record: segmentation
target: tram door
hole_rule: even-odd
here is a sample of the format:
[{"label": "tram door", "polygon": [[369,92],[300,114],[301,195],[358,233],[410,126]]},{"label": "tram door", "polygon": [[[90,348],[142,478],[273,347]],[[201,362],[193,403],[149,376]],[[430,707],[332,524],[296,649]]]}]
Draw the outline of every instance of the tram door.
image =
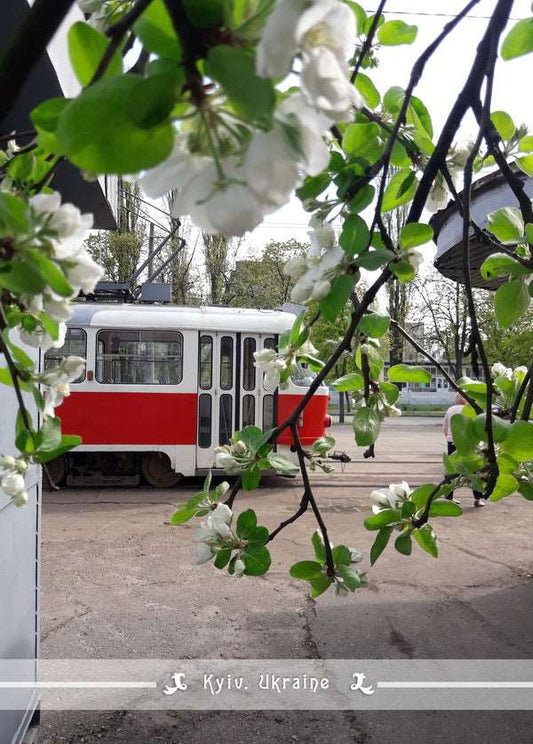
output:
[{"label": "tram door", "polygon": [[237,334],[232,333],[204,331],[199,333],[198,379],[197,468],[210,468],[214,466],[214,451],[217,446],[229,443],[236,427],[235,417],[236,409],[237,364]]},{"label": "tram door", "polygon": [[197,469],[210,468],[215,464],[215,448],[229,442],[234,432],[251,424],[265,430],[275,427],[276,400],[274,391],[267,391],[264,386],[263,375],[254,367],[254,352],[266,348],[273,348],[276,343],[275,335],[202,331],[199,335],[198,378]]},{"label": "tram door", "polygon": [[275,426],[275,412],[276,404],[275,391],[265,389],[264,380],[264,374],[254,367],[254,353],[265,348],[274,348],[277,342],[276,338],[272,335],[262,334],[251,335],[243,333],[241,337],[241,379],[240,428],[250,425],[254,425],[265,431]]}]

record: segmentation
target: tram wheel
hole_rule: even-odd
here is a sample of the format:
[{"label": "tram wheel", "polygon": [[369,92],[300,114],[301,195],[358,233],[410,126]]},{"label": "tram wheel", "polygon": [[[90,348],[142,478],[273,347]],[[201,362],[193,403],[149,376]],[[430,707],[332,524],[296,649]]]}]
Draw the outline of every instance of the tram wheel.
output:
[{"label": "tram wheel", "polygon": [[169,488],[175,486],[183,479],[183,475],[174,471],[171,466],[170,459],[166,454],[159,452],[148,452],[142,454],[141,461],[141,470],[143,477],[148,484],[158,488]]},{"label": "tram wheel", "polygon": [[68,464],[66,455],[61,455],[58,457],[49,461],[43,465],[43,488],[48,491],[53,491],[57,487],[64,483],[68,469]]}]

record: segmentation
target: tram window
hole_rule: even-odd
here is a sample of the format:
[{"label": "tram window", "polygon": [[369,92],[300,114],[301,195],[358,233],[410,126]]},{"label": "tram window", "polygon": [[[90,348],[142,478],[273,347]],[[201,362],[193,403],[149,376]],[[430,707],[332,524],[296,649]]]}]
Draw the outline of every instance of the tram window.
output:
[{"label": "tram window", "polygon": [[[46,370],[59,364],[65,357],[73,355],[81,357],[85,359],[87,351],[87,338],[86,333],[83,329],[75,328],[67,328],[64,345],[58,349],[53,348],[47,351],[44,356],[44,369]],[[85,378],[85,368],[82,375],[75,380],[74,383],[82,382]]]},{"label": "tram window", "polygon": [[120,329],[99,331],[97,339],[96,379],[101,383],[112,384],[145,385],[175,385],[182,381],[183,367],[183,335],[175,331],[161,331]]},{"label": "tram window", "polygon": [[275,349],[276,347],[276,342],[275,338],[271,337],[268,337],[264,339],[264,348],[267,349]]},{"label": "tram window", "polygon": [[256,369],[254,365],[254,353],[256,350],[256,342],[255,338],[248,337],[244,339],[243,348],[243,389],[249,391],[255,389],[256,379]]},{"label": "tram window", "polygon": [[220,396],[219,415],[219,445],[224,445],[229,443],[232,435],[232,408],[233,396],[229,394],[224,394]]},{"label": "tram window", "polygon": [[233,338],[225,336],[221,338],[220,345],[220,388],[223,390],[231,390],[233,386]]},{"label": "tram window", "polygon": [[263,399],[263,432],[264,432],[275,427],[274,402],[274,395],[265,395]]},{"label": "tram window", "polygon": [[213,348],[213,340],[211,336],[200,336],[199,361],[199,384],[201,389],[210,389],[212,385]]},{"label": "tram window", "polygon": [[212,432],[212,411],[211,394],[201,394],[199,397],[198,409],[199,407],[198,424],[198,444],[200,448],[208,448],[211,446]]},{"label": "tram window", "polygon": [[243,427],[251,425],[255,425],[255,400],[254,396],[250,395],[245,395],[243,398]]},{"label": "tram window", "polygon": [[311,371],[307,364],[302,362],[298,362],[293,368],[293,372],[291,378],[294,384],[299,386],[306,387],[311,385],[316,375],[313,371]]}]

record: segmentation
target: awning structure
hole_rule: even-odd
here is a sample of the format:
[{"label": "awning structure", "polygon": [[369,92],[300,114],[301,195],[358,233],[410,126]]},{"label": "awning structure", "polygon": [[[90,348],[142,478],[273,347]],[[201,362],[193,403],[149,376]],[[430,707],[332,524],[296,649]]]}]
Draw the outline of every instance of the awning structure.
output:
[{"label": "awning structure", "polygon": [[[430,223],[433,228],[438,249],[434,264],[442,275],[460,283],[464,283],[462,235],[463,221],[455,201],[451,201],[445,209],[439,211],[431,218]],[[483,230],[487,227],[489,213],[503,207],[517,207],[517,200],[499,171],[480,178],[474,183],[472,189],[471,212],[472,220]],[[497,248],[489,243],[480,241],[470,230],[470,257],[472,284],[476,287],[494,290],[504,281],[505,277],[487,281],[481,275],[479,269],[483,262],[489,255],[498,252]],[[525,192],[533,199],[533,179],[513,167],[514,174],[523,181]]]},{"label": "awning structure", "polygon": [[[29,116],[31,110],[43,101],[50,98],[63,96],[63,92],[56,72],[49,56],[45,54],[36,66],[20,94],[15,104],[2,123],[2,134],[7,134],[13,131],[22,131],[33,128]],[[78,169],[67,162],[62,162],[58,167],[51,186],[64,195],[83,212],[92,212],[94,216],[94,227],[98,229],[116,229],[117,227],[112,211],[99,182],[88,182],[83,179]],[[0,31],[0,50],[4,48],[29,11],[29,6],[26,0],[2,0]]]}]

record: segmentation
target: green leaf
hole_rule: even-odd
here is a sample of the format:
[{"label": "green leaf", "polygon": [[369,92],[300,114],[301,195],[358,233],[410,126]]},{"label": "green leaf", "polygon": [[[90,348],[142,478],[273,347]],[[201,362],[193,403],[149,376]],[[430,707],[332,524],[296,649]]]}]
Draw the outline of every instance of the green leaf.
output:
[{"label": "green leaf", "polygon": [[253,531],[248,539],[250,543],[266,544],[270,535],[269,531],[266,527],[262,526],[257,526]]},{"label": "green leaf", "polygon": [[230,562],[232,552],[231,548],[221,548],[216,555],[214,562],[214,564],[217,569],[222,569]]},{"label": "green leaf", "polygon": [[490,117],[492,122],[502,140],[508,140],[514,135],[516,128],[512,118],[506,111],[494,111]]},{"label": "green leaf", "polygon": [[526,135],[519,140],[518,147],[519,151],[524,152],[533,152],[533,135]]},{"label": "green leaf", "polygon": [[323,593],[330,587],[333,582],[333,578],[324,573],[320,576],[310,580],[311,590],[312,588],[311,596],[315,598]]},{"label": "green leaf", "polygon": [[359,71],[354,82],[354,86],[369,108],[374,108],[378,106],[381,100],[380,94],[373,82],[367,75]]},{"label": "green leaf", "polygon": [[421,366],[401,364],[391,366],[388,372],[388,380],[391,382],[409,382],[430,383],[432,379],[431,372]]},{"label": "green leaf", "polygon": [[[492,419],[493,436],[496,443],[500,443],[505,440],[509,426],[509,422],[506,421],[494,415],[493,414]],[[481,441],[488,441],[487,433],[485,429],[486,421],[486,414],[483,413],[476,416],[472,423],[473,431],[477,439]]]},{"label": "green leaf", "polygon": [[407,534],[400,534],[395,541],[395,548],[400,554],[410,556],[412,551],[412,540],[410,532],[405,533]]},{"label": "green leaf", "polygon": [[361,35],[364,31],[364,26],[367,19],[367,15],[365,11],[360,4],[356,3],[351,0],[347,0],[347,5],[351,8],[354,13],[356,21],[356,31],[357,35]]},{"label": "green leaf", "polygon": [[391,165],[400,168],[409,167],[412,161],[408,154],[406,149],[400,142],[396,141],[393,146],[391,157]]},{"label": "green leaf", "polygon": [[271,432],[263,432],[258,426],[247,426],[238,433],[238,440],[244,442],[253,454],[257,453],[262,446],[267,442]]},{"label": "green leaf", "polygon": [[428,483],[422,485],[418,487],[411,493],[410,500],[414,503],[417,508],[421,508],[425,506],[430,496],[433,492],[435,490],[436,484],[432,483]]},{"label": "green leaf", "polygon": [[518,22],[508,33],[503,42],[500,54],[505,61],[527,54],[533,50],[533,18],[526,18]]},{"label": "green leaf", "polygon": [[433,501],[430,507],[429,515],[432,517],[455,517],[460,516],[464,513],[459,505],[450,500],[444,499],[438,499]]},{"label": "green leaf", "polygon": [[346,546],[342,545],[338,545],[333,548],[332,552],[334,563],[336,567],[343,565],[349,566],[351,563],[351,552]]},{"label": "green leaf", "polygon": [[193,508],[180,508],[173,514],[170,520],[170,524],[175,526],[176,525],[182,524],[188,521],[196,515],[197,509]]},{"label": "green leaf", "polygon": [[275,104],[275,98],[273,86],[270,80],[258,76],[255,71],[255,63],[253,55],[242,48],[222,45],[209,48],[207,58],[209,73],[223,88],[226,94],[238,113],[252,120],[263,119],[271,114]]},{"label": "green leaf", "polygon": [[488,215],[488,219],[487,230],[493,234],[502,244],[514,244],[522,240],[524,233],[524,224],[520,209],[512,207],[506,207],[496,210]]},{"label": "green leaf", "polygon": [[0,227],[5,227],[6,231],[15,235],[19,233],[24,233],[28,231],[30,226],[28,215],[28,206],[23,200],[9,193],[0,191]]},{"label": "green leaf", "polygon": [[358,331],[372,338],[380,338],[388,331],[390,323],[390,318],[386,315],[380,315],[377,313],[371,313],[373,314],[363,316],[358,326]]},{"label": "green leaf", "polygon": [[71,297],[74,291],[62,270],[56,263],[45,256],[42,252],[37,249],[26,249],[26,253],[27,259],[33,266],[43,276],[50,287],[54,292],[63,297]]},{"label": "green leaf", "polygon": [[312,542],[316,558],[322,563],[324,563],[326,559],[326,554],[324,542],[320,533],[317,529],[312,536]]},{"label": "green leaf", "polygon": [[163,0],[153,0],[134,25],[134,30],[137,36],[142,42],[146,50],[157,54],[163,57],[181,61],[181,47],[174,31],[173,24],[164,4]]},{"label": "green leaf", "polygon": [[509,426],[505,442],[501,445],[505,451],[518,461],[524,462],[533,459],[533,423],[525,421],[516,421]]},{"label": "green leaf", "polygon": [[[107,37],[88,24],[80,21],[73,24],[68,31],[68,50],[72,68],[80,84],[84,86],[88,85],[91,81],[107,49],[110,41]],[[122,55],[116,50],[110,60],[102,77],[110,77],[122,74]]]},{"label": "green leaf", "polygon": [[223,25],[225,20],[224,9],[224,0],[182,0],[182,4],[189,19],[194,26],[201,28],[208,28],[217,27]]},{"label": "green leaf", "polygon": [[0,286],[15,294],[35,295],[41,293],[45,288],[47,283],[41,273],[28,263],[18,260],[13,260],[9,265],[9,270],[0,272]]},{"label": "green leaf", "polygon": [[39,463],[45,463],[73,449],[82,443],[82,438],[75,435],[62,435],[60,444],[56,449],[36,452],[33,456],[34,460]]},{"label": "green leaf", "polygon": [[245,490],[253,490],[258,487],[261,479],[261,470],[255,463],[252,467],[247,469],[242,472],[242,485]]},{"label": "green leaf", "polygon": [[370,561],[372,566],[374,565],[379,557],[386,547],[388,543],[394,527],[387,526],[380,529],[379,530],[370,551]]},{"label": "green leaf", "polygon": [[363,376],[358,373],[354,372],[343,376],[331,383],[331,387],[338,392],[357,390],[362,390],[364,386]]},{"label": "green leaf", "polygon": [[392,114],[397,114],[400,112],[405,96],[405,92],[400,86],[393,86],[387,90],[383,98],[383,107],[385,112]]},{"label": "green leaf", "polygon": [[321,576],[323,571],[323,564],[313,561],[301,561],[292,565],[289,572],[292,578],[303,580],[308,580],[317,578]]},{"label": "green leaf", "polygon": [[419,546],[431,556],[437,558],[438,556],[437,538],[432,528],[429,524],[425,524],[424,526],[414,531],[413,536]]},{"label": "green leaf", "polygon": [[61,423],[59,419],[55,417],[47,417],[35,437],[37,448],[41,451],[48,451],[57,449],[61,442]]},{"label": "green leaf", "polygon": [[518,492],[525,498],[530,501],[533,501],[533,485],[522,481],[519,484],[518,488]]},{"label": "green leaf", "polygon": [[385,213],[405,204],[413,199],[418,183],[415,174],[408,168],[402,168],[393,175],[385,189],[381,211]]},{"label": "green leaf", "polygon": [[352,592],[363,585],[363,582],[357,571],[353,569],[348,565],[339,565],[336,571],[337,575],[342,578],[347,588]]},{"label": "green leaf", "polygon": [[396,509],[383,509],[364,520],[364,525],[367,530],[378,530],[391,524],[392,523],[397,523],[401,521],[401,513]]},{"label": "green leaf", "polygon": [[148,129],[157,126],[168,118],[173,108],[176,97],[179,93],[179,88],[174,77],[168,74],[162,74],[151,76],[140,81],[130,96],[128,102],[128,118],[136,125],[144,129]]},{"label": "green leaf", "polygon": [[393,252],[387,249],[378,249],[370,251],[370,250],[356,257],[356,262],[358,267],[371,271],[377,270],[394,259],[395,255]]},{"label": "green leaf", "polygon": [[518,490],[519,484],[518,480],[510,474],[504,474],[500,473],[497,478],[495,486],[489,498],[489,501],[496,502],[514,493]]},{"label": "green leaf", "polygon": [[356,445],[369,447],[377,440],[381,425],[379,414],[373,409],[366,407],[362,407],[357,410],[353,417],[353,427],[355,435]]},{"label": "green leaf", "polygon": [[[375,188],[371,184],[367,184],[357,190],[357,191],[348,203],[348,210],[353,213],[358,213],[362,211],[371,204],[374,198]],[[340,198],[344,198],[340,195],[339,193]]]},{"label": "green leaf", "polygon": [[458,452],[462,455],[470,455],[475,449],[479,441],[475,433],[472,420],[461,414],[456,414],[451,417],[450,424],[454,443]]},{"label": "green leaf", "polygon": [[404,21],[395,20],[385,22],[377,32],[377,37],[379,42],[384,45],[390,45],[411,44],[416,38],[418,30],[416,26],[406,24]]},{"label": "green leaf", "polygon": [[399,243],[403,250],[422,245],[432,240],[434,232],[431,226],[423,223],[408,223],[400,230]]},{"label": "green leaf", "polygon": [[339,237],[339,243],[348,257],[351,257],[367,249],[370,241],[370,235],[368,227],[365,221],[358,214],[352,214],[347,217],[344,222],[342,231]]},{"label": "green leaf", "polygon": [[253,509],[248,509],[240,514],[237,521],[236,530],[238,536],[244,539],[249,539],[257,527],[257,518]]},{"label": "green leaf", "polygon": [[510,274],[514,276],[529,275],[531,271],[510,256],[500,253],[496,253],[488,257],[481,266],[480,271],[484,278],[489,279]]},{"label": "green leaf", "polygon": [[296,194],[299,199],[303,201],[307,199],[313,199],[320,195],[330,184],[330,179],[327,172],[324,172],[312,177],[306,177],[302,186],[296,189]]},{"label": "green leaf", "polygon": [[273,468],[279,473],[292,476],[297,475],[300,469],[298,465],[282,455],[272,451],[267,456],[267,458]]},{"label": "green leaf", "polygon": [[163,122],[151,128],[142,128],[130,119],[130,101],[140,84],[149,83],[150,79],[144,80],[137,75],[128,75],[102,80],[86,89],[66,107],[60,118],[57,134],[67,156],[75,165],[89,172],[122,174],[133,173],[153,167],[168,157],[174,144],[174,130],[170,122]]},{"label": "green leaf", "polygon": [[503,329],[507,329],[522,315],[527,311],[530,301],[527,285],[522,280],[514,279],[499,287],[495,294],[494,300],[496,319],[499,327]]},{"label": "green leaf", "polygon": [[329,321],[334,321],[342,310],[343,310],[355,284],[357,277],[353,274],[342,274],[333,280],[330,292],[326,297],[320,300],[320,309],[325,319]]},{"label": "green leaf", "polygon": [[269,551],[264,545],[256,543],[249,543],[241,555],[243,561],[246,567],[243,574],[256,576],[261,575],[267,572],[271,564],[271,557]]},{"label": "green leaf", "polygon": [[405,283],[411,281],[415,278],[416,274],[415,269],[410,262],[405,259],[403,259],[392,262],[389,267],[391,271],[401,283]]},{"label": "green leaf", "polygon": [[62,154],[62,148],[56,135],[56,131],[58,126],[60,117],[64,109],[69,103],[71,99],[63,98],[53,98],[43,102],[32,111],[30,117],[38,133],[37,138],[38,144],[48,152],[55,154]]},{"label": "green leaf", "polygon": [[401,508],[401,513],[402,519],[407,519],[413,516],[417,509],[415,504],[411,501],[403,501]]},{"label": "green leaf", "polygon": [[384,149],[384,144],[378,137],[380,130],[378,125],[373,123],[359,123],[349,124],[344,131],[342,142],[342,147],[345,153],[350,157],[367,159],[370,162],[374,162],[379,159]]},{"label": "green leaf", "polygon": [[60,322],[56,321],[44,312],[40,312],[38,316],[40,323],[48,335],[55,341],[59,338],[59,323]]},{"label": "green leaf", "polygon": [[387,402],[391,406],[395,404],[398,399],[399,395],[399,390],[397,386],[391,383],[387,382],[379,382],[380,391],[383,393]]},{"label": "green leaf", "polygon": [[516,163],[523,172],[529,176],[533,176],[533,155],[528,155],[524,157],[516,158]]}]

